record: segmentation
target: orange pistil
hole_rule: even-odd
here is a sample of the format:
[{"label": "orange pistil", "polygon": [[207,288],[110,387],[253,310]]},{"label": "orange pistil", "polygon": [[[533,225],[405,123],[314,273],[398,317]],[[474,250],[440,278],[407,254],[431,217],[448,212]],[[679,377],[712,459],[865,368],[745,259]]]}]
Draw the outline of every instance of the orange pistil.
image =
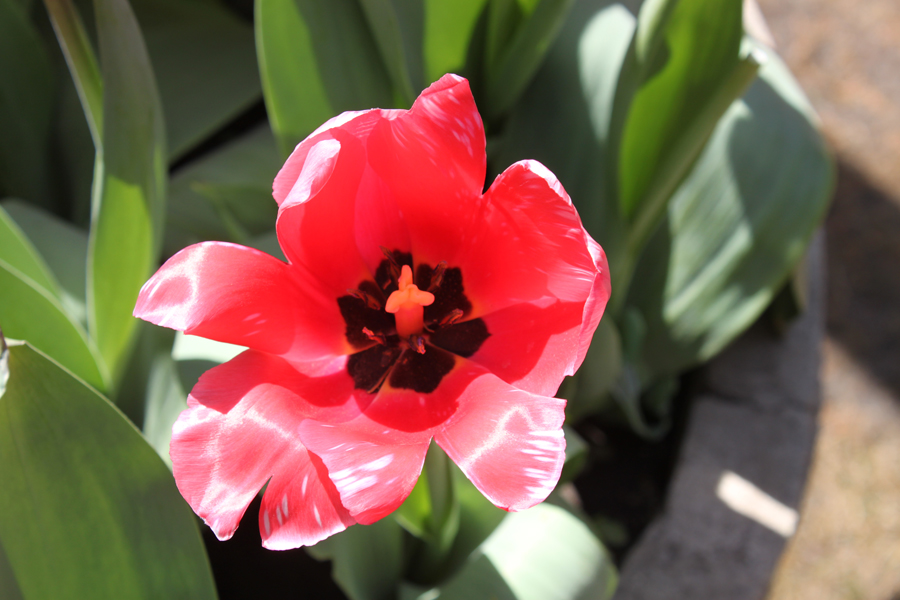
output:
[{"label": "orange pistil", "polygon": [[407,265],[403,265],[398,280],[398,290],[393,292],[387,300],[385,310],[395,315],[397,333],[402,337],[407,337],[421,332],[423,328],[423,322],[424,306],[430,305],[435,301],[432,293],[420,290],[414,283],[411,268]]}]

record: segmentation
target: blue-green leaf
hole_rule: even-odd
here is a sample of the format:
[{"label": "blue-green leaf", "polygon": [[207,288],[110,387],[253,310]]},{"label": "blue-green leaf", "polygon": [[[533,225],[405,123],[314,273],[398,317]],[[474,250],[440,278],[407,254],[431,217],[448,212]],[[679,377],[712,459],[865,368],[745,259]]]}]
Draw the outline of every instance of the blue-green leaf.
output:
[{"label": "blue-green leaf", "polygon": [[439,587],[416,594],[408,588],[401,597],[405,599],[466,600],[473,598],[493,598],[513,600],[604,600],[612,597],[617,579],[616,571],[602,544],[583,521],[562,508],[545,503],[522,512],[509,514],[460,571]]},{"label": "blue-green leaf", "polygon": [[6,210],[7,200],[0,207],[0,258],[11,268],[16,270],[55,297],[60,298],[59,287],[49,268],[43,260],[34,246],[20,227]]},{"label": "blue-green leaf", "polygon": [[252,28],[218,3],[199,0],[132,0],[132,5],[142,30],[153,66],[166,118],[166,132],[170,159],[176,159],[260,99],[261,91]]},{"label": "blue-green leaf", "polygon": [[98,389],[106,389],[109,383],[105,366],[96,348],[78,321],[65,310],[58,283],[44,260],[4,209],[0,207],[0,289],[2,293],[0,304],[0,325],[8,336],[27,340],[50,355]]},{"label": "blue-green leaf", "polygon": [[394,519],[386,518],[369,525],[355,525],[307,549],[310,554],[319,560],[332,560],[332,577],[351,600],[390,600],[396,597],[396,590],[401,579],[403,564],[403,530]]},{"label": "blue-green leaf", "polygon": [[282,161],[274,138],[268,126],[261,126],[249,133],[180,170],[171,178],[167,208],[165,252],[170,255],[188,244],[206,240],[221,240],[248,244],[252,237],[274,229],[278,207],[272,196],[272,183]]},{"label": "blue-green leaf", "polygon": [[0,561],[14,577],[12,585],[28,600],[166,598],[216,598],[215,588],[194,517],[177,492],[170,473],[132,425],[107,400],[28,344],[12,345],[0,360],[8,369],[8,381],[0,399],[0,531]]},{"label": "blue-green leaf", "polygon": [[833,167],[810,106],[783,63],[773,53],[761,70],[760,77],[741,100],[734,103],[721,121],[690,175],[673,196],[663,229],[654,237],[636,276],[629,302],[641,309],[648,325],[643,354],[650,377],[669,374],[710,358],[757,319],[797,264],[828,206],[833,182]]}]

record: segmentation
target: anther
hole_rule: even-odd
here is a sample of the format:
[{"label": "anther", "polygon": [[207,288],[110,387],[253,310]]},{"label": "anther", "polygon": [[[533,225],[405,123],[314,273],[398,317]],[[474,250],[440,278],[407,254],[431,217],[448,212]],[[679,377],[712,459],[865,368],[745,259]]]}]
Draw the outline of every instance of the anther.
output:
[{"label": "anther", "polygon": [[431,281],[428,290],[429,292],[433,292],[441,285],[444,274],[447,268],[447,261],[440,261],[434,269],[431,277]]},{"label": "anther", "polygon": [[367,306],[369,308],[375,310],[380,310],[382,307],[381,303],[375,298],[369,294],[361,290],[348,288],[347,290],[348,294],[363,301]]},{"label": "anther", "polygon": [[386,345],[387,341],[385,336],[380,333],[376,333],[366,327],[362,327],[362,331],[369,339],[382,345]]},{"label": "anther", "polygon": [[[390,264],[390,273],[391,279],[394,283],[398,282],[401,272],[401,266],[397,261],[392,251],[383,246],[379,246],[382,252],[388,260]],[[387,281],[383,287],[385,289],[390,285],[391,281]]]},{"label": "anther", "polygon": [[420,354],[425,354],[424,338],[425,337],[421,336],[414,335],[409,337],[408,342],[410,349],[415,351]]},{"label": "anther", "polygon": [[457,308],[453,310],[442,318],[439,323],[439,326],[442,327],[450,325],[456,322],[463,317],[464,313],[462,310]]}]

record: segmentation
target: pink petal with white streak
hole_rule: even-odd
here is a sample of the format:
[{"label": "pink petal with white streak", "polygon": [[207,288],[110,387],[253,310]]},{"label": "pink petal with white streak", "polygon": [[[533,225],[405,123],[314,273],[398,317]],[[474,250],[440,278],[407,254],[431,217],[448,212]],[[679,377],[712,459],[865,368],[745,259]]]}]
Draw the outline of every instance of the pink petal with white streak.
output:
[{"label": "pink petal with white streak", "polygon": [[300,428],[300,437],[310,450],[322,459],[335,486],[339,492],[342,504],[359,523],[370,524],[389,514],[399,507],[412,490],[421,472],[425,456],[431,437],[430,433],[402,433],[375,422],[363,415],[352,421],[335,425],[310,420],[304,421]]},{"label": "pink petal with white streak", "polygon": [[510,511],[524,510],[544,500],[557,484],[565,458],[565,441],[562,429],[565,400],[536,395],[510,386],[492,374],[486,373],[471,383],[461,398],[459,410],[442,431],[435,434],[435,440],[483,494],[496,505]]}]

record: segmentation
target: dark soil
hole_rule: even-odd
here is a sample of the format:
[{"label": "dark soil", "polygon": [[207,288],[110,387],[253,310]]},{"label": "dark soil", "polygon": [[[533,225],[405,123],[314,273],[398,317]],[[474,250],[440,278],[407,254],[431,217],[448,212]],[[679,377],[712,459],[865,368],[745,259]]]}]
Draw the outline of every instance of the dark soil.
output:
[{"label": "dark soil", "polygon": [[[623,559],[652,520],[662,512],[681,444],[684,437],[692,393],[694,376],[688,374],[682,378],[681,392],[674,399],[671,429],[661,440],[655,441],[644,439],[625,426],[610,425],[607,421],[594,417],[579,424],[576,429],[591,445],[589,464],[574,482],[580,496],[584,510],[593,517],[607,523],[598,528],[617,565],[621,566]],[[624,529],[624,536],[618,531],[613,535],[602,535],[610,522],[619,530]]]},{"label": "dark soil", "polygon": [[262,547],[258,520],[260,501],[258,496],[247,510],[235,535],[229,541],[219,542],[208,527],[201,525],[204,540],[218,590],[220,600],[245,600],[249,598],[257,598],[269,600],[346,600],[345,596],[332,580],[330,562],[320,562],[312,558],[302,549],[282,551],[271,551]]}]

